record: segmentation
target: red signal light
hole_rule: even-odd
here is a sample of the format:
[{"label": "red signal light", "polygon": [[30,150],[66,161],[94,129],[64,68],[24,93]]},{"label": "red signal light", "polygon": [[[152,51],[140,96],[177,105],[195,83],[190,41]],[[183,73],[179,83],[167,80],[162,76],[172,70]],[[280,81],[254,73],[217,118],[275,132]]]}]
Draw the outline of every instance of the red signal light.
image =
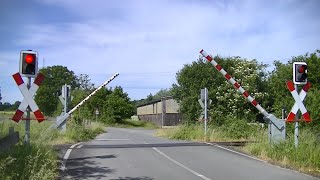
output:
[{"label": "red signal light", "polygon": [[306,69],[306,66],[305,65],[301,65],[298,69],[299,74],[300,73],[304,73]]},{"label": "red signal light", "polygon": [[38,72],[38,54],[36,51],[28,50],[23,50],[21,51],[20,52],[19,70],[19,74],[20,72],[22,76],[27,77],[31,77],[35,78]]},{"label": "red signal light", "polygon": [[33,63],[34,59],[34,56],[30,54],[27,54],[25,58],[26,63],[30,64]]},{"label": "red signal light", "polygon": [[306,63],[304,62],[294,62],[293,65],[293,76],[294,84],[306,84],[307,82],[307,74],[308,68]]}]

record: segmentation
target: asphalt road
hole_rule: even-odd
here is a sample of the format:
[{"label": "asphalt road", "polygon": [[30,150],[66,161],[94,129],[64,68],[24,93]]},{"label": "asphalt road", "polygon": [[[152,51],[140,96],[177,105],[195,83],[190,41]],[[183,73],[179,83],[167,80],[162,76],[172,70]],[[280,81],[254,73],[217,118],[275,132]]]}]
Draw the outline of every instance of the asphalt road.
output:
[{"label": "asphalt road", "polygon": [[65,168],[60,179],[105,179],[128,180],[151,180],[155,179],[172,180],[210,180],[249,180],[253,179],[262,180],[301,180],[318,179],[313,177],[290,170],[271,165],[263,161],[246,156],[224,149],[224,147],[199,143],[194,143],[186,141],[173,141],[153,136],[154,130],[108,128],[108,133],[101,134],[95,140],[74,145],[70,148],[69,146],[61,147],[63,154]]}]

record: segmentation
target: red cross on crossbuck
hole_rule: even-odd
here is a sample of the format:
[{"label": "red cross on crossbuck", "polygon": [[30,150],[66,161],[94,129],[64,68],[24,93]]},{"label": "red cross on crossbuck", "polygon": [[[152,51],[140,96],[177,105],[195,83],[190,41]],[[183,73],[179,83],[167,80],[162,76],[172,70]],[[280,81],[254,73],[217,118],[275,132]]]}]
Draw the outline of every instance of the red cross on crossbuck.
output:
[{"label": "red cross on crossbuck", "polygon": [[306,109],[306,108],[303,103],[303,101],[306,96],[307,92],[309,89],[312,83],[308,82],[304,86],[299,95],[296,89],[293,82],[292,81],[288,81],[287,84],[287,86],[290,91],[292,95],[295,100],[295,103],[290,112],[287,118],[287,122],[293,122],[295,121],[295,117],[299,109],[302,113],[303,117],[304,118],[306,122],[310,122],[311,120],[310,116]]},{"label": "red cross on crossbuck", "polygon": [[24,111],[27,109],[28,105],[33,112],[38,122],[40,122],[44,120],[44,117],[42,113],[39,109],[36,103],[33,98],[33,97],[44,79],[44,74],[43,76],[40,72],[37,76],[34,82],[31,86],[29,90],[21,77],[20,73],[17,73],[13,75],[13,77],[19,88],[24,97],[23,101],[20,104],[17,110],[12,119],[13,120],[17,122],[19,122],[20,118],[21,120],[24,113]]}]

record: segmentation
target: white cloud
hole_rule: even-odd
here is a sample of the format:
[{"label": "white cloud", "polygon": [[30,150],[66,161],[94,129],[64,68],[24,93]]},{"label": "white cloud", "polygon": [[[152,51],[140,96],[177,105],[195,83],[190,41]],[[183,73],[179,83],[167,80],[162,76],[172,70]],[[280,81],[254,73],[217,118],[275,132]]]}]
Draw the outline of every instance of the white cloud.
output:
[{"label": "white cloud", "polygon": [[[135,99],[144,97],[151,91],[155,93],[158,87],[168,88],[175,82],[174,74],[186,63],[190,63],[199,57],[198,51],[203,48],[207,51],[217,53],[221,55],[239,56],[247,58],[255,58],[265,63],[271,63],[276,59],[283,59],[313,51],[317,48],[320,38],[316,32],[320,26],[318,22],[319,13],[313,11],[316,1],[230,1],[97,1],[86,3],[82,1],[48,0],[39,2],[49,6],[57,6],[72,13],[80,19],[76,22],[42,23],[30,23],[23,39],[16,42],[21,46],[37,49],[41,57],[46,59],[46,65],[63,65],[78,73],[88,73],[96,84],[103,82],[106,76],[119,71],[121,76],[113,83],[126,87],[131,97]],[[137,73],[146,73],[154,73],[154,76],[138,76]],[[162,75],[156,72],[169,72],[173,75]],[[142,90],[138,87],[146,87],[151,89]],[[122,78],[120,73],[129,74]],[[87,63],[93,64],[88,67]]]}]

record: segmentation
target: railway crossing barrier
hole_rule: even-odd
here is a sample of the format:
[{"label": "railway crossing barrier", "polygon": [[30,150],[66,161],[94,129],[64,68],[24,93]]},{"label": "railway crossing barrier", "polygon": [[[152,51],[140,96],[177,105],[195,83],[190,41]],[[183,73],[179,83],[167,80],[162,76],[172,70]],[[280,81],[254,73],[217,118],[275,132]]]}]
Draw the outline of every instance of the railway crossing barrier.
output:
[{"label": "railway crossing barrier", "polygon": [[286,131],[285,125],[285,121],[277,118],[277,117],[272,114],[269,114],[252,96],[250,96],[249,92],[244,89],[236,80],[232,78],[230,74],[229,74],[223,69],[221,65],[220,65],[208,54],[202,49],[199,53],[205,58],[228,80],[228,82],[232,84],[234,88],[240,92],[255,108],[259,110],[259,111],[264,117],[264,119],[268,121],[269,125],[268,127],[269,131],[269,138],[270,142],[276,143],[285,139]]}]

